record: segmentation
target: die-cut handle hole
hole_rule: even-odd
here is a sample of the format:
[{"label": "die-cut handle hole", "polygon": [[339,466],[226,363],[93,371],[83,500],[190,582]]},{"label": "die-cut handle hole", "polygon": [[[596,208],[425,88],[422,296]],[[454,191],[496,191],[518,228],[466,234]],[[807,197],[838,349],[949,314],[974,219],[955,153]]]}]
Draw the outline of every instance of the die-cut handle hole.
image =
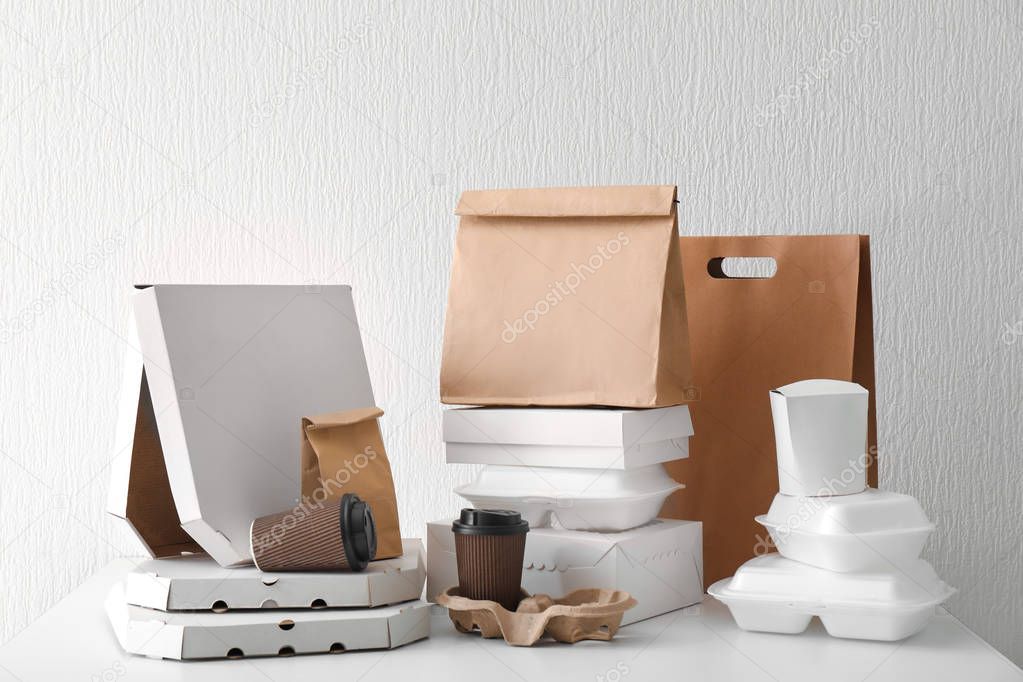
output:
[{"label": "die-cut handle hole", "polygon": [[227,603],[223,600],[216,600],[211,606],[211,610],[217,613],[222,613],[227,611],[228,607]]},{"label": "die-cut handle hole", "polygon": [[336,643],[331,644],[329,651],[333,654],[341,653],[345,652],[346,648],[345,645],[339,642],[334,642]]},{"label": "die-cut handle hole", "polygon": [[714,279],[738,279],[742,280],[755,279],[771,279],[777,272],[777,261],[772,257],[717,257],[709,260],[707,266],[708,274]]},{"label": "die-cut handle hole", "polygon": [[278,656],[291,656],[295,655],[295,651],[293,647],[289,646],[284,646],[279,649]]},{"label": "die-cut handle hole", "polygon": [[285,619],[278,623],[278,627],[282,630],[291,630],[295,625],[294,621],[289,619]]},{"label": "die-cut handle hole", "polygon": [[244,653],[242,649],[235,647],[237,648],[231,648],[227,653],[227,658],[232,659],[239,659],[244,657]]}]

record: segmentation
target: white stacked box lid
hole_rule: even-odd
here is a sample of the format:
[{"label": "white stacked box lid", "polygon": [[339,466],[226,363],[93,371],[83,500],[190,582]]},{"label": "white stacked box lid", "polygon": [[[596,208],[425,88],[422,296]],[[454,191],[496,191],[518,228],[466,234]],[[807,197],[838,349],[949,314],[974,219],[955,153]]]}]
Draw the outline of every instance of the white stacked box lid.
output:
[{"label": "white stacked box lid", "polygon": [[628,469],[656,464],[688,457],[688,438],[694,433],[688,407],[682,405],[653,409],[581,408],[504,408],[484,407],[449,409],[443,412],[443,434],[448,463]]}]

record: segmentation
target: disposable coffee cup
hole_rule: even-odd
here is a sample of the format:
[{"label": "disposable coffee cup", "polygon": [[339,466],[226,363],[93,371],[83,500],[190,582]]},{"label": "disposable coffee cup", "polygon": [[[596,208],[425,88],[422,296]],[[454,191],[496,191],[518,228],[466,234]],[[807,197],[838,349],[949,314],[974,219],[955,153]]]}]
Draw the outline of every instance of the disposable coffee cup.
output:
[{"label": "disposable coffee cup", "polygon": [[258,518],[251,524],[250,537],[252,555],[257,567],[263,571],[363,571],[376,554],[376,530],[371,508],[355,494],[347,493],[338,501],[312,505],[301,505],[287,511]]},{"label": "disposable coffee cup", "polygon": [[494,601],[510,611],[514,611],[518,605],[521,597],[521,579],[526,537],[529,529],[528,522],[522,519],[518,511],[475,509],[467,508],[461,511],[460,518],[453,523],[452,528],[455,540],[456,560],[459,583],[459,595],[470,599]]}]

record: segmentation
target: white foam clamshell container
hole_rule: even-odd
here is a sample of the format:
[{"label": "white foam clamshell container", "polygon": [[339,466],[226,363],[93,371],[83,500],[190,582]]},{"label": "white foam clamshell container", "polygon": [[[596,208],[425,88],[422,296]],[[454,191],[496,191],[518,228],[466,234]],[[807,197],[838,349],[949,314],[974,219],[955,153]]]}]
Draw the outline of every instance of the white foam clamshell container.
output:
[{"label": "white foam clamshell container", "polygon": [[125,598],[128,604],[167,611],[329,607],[371,607],[418,599],[422,594],[426,577],[425,554],[422,540],[403,539],[403,557],[371,562],[364,572],[261,572],[256,567],[222,568],[209,556],[193,555],[145,561],[126,575],[124,584]]},{"label": "white foam clamshell container", "polygon": [[551,467],[581,467],[603,469],[631,469],[689,457],[688,440],[693,434],[693,426],[687,405],[651,409],[478,407],[443,410],[443,433],[447,463],[457,463]]},{"label": "white foam clamshell container", "polygon": [[456,487],[455,492],[478,508],[499,508],[517,511],[529,522],[531,528],[549,527],[553,516],[560,527],[573,530],[615,532],[637,527],[654,519],[668,496],[684,486],[674,481],[660,464],[634,469],[622,470],[610,469],[604,470],[552,467],[486,466],[473,483]]},{"label": "white foam clamshell container", "polygon": [[222,613],[204,612],[165,612],[126,604],[123,585],[118,583],[111,591],[105,603],[106,613],[121,647],[129,653],[156,658],[183,660],[275,656],[312,653],[338,653],[344,651],[394,648],[428,637],[430,630],[429,604],[419,600],[370,609],[315,609],[267,611],[263,610]]},{"label": "white foam clamshell container", "polygon": [[918,560],[899,569],[862,573],[836,573],[797,562],[773,553],[752,559],[741,566],[733,577],[715,582],[707,593],[726,604],[739,627],[745,630],[791,634],[803,633],[813,617],[819,617],[828,633],[834,637],[886,641],[897,641],[917,633],[927,625],[937,606],[954,594],[955,590],[941,581],[926,561]]},{"label": "white foam clamshell container", "polygon": [[767,514],[756,517],[756,521],[766,527],[778,551],[785,557],[832,571],[845,572],[885,569],[910,563],[917,559],[934,527],[916,499],[908,495],[868,488],[862,493],[831,497],[800,497],[777,494]]}]

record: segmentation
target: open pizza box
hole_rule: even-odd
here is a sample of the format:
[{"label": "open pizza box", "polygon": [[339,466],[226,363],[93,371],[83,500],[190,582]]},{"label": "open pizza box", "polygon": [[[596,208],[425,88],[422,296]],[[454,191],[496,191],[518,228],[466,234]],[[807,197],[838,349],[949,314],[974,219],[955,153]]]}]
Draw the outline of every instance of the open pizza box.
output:
[{"label": "open pizza box", "polygon": [[206,552],[222,567],[251,563],[249,528],[254,518],[286,510],[299,502],[301,417],[375,405],[350,286],[173,285],[136,286],[122,393],[122,405],[116,447],[119,454],[112,466],[108,511],[126,520],[154,558]]}]

